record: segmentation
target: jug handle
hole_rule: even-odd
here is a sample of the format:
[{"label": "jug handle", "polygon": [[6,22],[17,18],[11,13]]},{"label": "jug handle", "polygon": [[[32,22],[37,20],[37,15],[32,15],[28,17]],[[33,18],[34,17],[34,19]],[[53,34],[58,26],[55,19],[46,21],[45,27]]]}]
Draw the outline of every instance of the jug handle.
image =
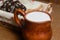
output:
[{"label": "jug handle", "polygon": [[20,9],[16,9],[14,12],[14,18],[15,22],[19,25],[18,26],[22,27],[22,25],[21,22],[22,24],[21,19],[18,18],[18,14],[20,14],[24,17],[25,16],[25,12]]}]

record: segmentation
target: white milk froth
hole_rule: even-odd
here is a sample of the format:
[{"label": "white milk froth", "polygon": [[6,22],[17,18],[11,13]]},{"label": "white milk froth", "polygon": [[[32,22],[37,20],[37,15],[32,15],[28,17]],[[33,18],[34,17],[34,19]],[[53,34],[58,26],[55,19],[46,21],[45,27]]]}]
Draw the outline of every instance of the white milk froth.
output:
[{"label": "white milk froth", "polygon": [[26,19],[30,21],[36,22],[40,22],[51,21],[50,16],[47,14],[43,12],[30,12],[32,13],[28,13],[26,16]]}]

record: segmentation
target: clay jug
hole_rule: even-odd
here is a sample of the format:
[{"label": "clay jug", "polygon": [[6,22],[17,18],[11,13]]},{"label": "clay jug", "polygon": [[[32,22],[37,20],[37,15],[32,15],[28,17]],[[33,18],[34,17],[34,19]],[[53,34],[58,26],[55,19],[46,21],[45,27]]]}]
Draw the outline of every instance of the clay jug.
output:
[{"label": "clay jug", "polygon": [[[52,36],[51,21],[52,19],[51,19],[51,16],[49,15],[49,13],[43,12],[42,11],[32,11],[32,12],[28,12],[28,13],[26,13],[20,9],[16,9],[16,11],[14,12],[14,19],[15,19],[15,21],[22,30],[21,30],[22,31],[22,36],[23,36],[24,40],[50,40]],[[18,18],[18,14],[21,14],[23,16],[24,19],[23,19],[23,22],[21,20],[20,18]],[[21,25],[24,24],[24,26]],[[25,22],[23,23],[23,22]]]}]

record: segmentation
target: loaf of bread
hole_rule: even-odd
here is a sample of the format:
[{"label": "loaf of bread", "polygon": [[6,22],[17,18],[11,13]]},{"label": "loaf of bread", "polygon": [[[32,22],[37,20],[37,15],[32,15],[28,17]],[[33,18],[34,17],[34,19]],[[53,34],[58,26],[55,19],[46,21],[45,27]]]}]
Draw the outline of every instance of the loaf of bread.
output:
[{"label": "loaf of bread", "polygon": [[48,12],[50,15],[52,11],[52,5],[51,4],[53,3],[45,3],[38,1],[26,0],[18,0],[27,8],[26,12],[35,10],[44,11]]}]

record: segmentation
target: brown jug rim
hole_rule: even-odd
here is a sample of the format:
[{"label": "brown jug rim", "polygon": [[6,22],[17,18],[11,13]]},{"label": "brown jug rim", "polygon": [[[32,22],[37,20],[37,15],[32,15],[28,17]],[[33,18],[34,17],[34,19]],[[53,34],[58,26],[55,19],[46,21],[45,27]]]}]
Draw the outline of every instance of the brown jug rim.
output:
[{"label": "brown jug rim", "polygon": [[40,23],[51,22],[51,21],[52,19],[50,14],[46,12],[42,11],[31,11],[34,12],[42,12],[48,14],[51,19],[51,20],[49,20],[41,22],[36,22],[28,20],[26,17],[27,14],[32,13],[30,12],[28,13],[24,16],[25,20],[33,23]]}]

